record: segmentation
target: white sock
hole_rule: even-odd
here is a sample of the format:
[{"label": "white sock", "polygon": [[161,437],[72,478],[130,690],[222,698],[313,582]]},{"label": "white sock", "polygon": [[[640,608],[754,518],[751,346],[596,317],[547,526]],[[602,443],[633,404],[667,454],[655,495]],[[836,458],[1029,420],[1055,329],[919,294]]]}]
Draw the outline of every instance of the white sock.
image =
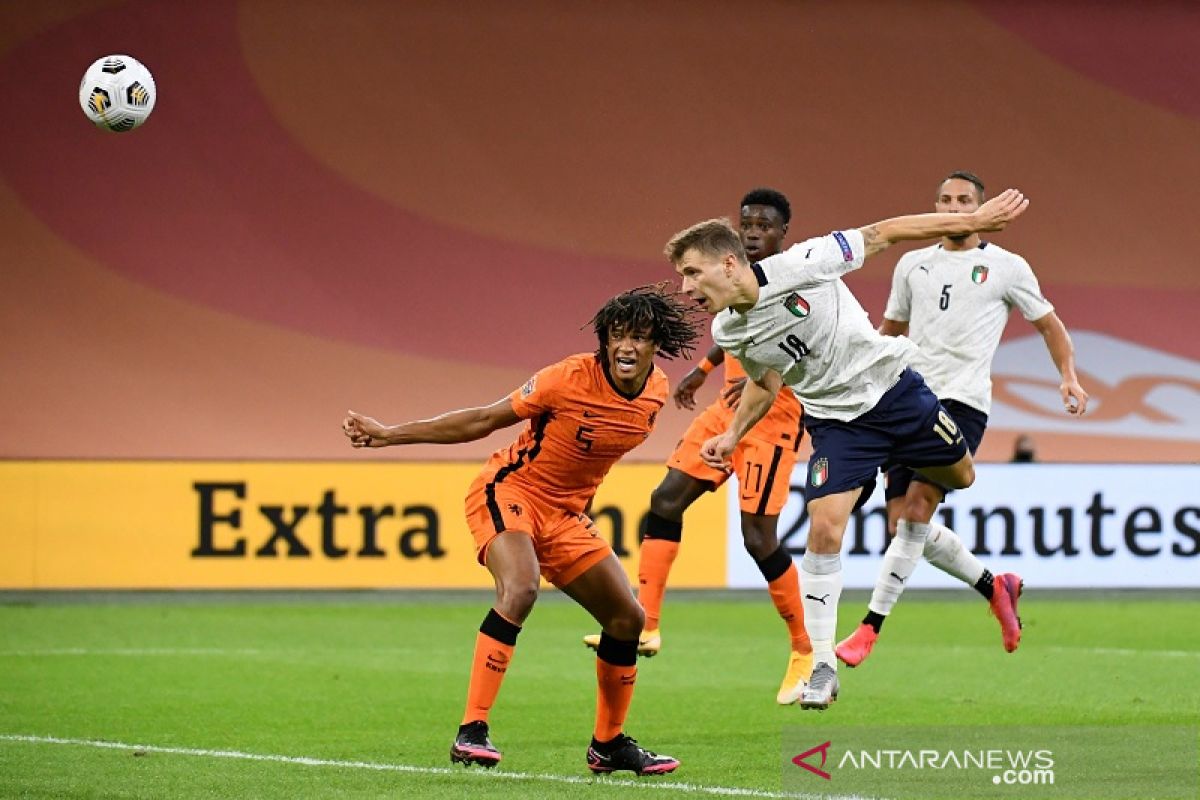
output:
[{"label": "white sock", "polygon": [[930,531],[924,546],[924,557],[933,565],[970,586],[974,586],[983,575],[985,567],[970,551],[955,532],[945,526],[931,522]]},{"label": "white sock", "polygon": [[826,663],[836,669],[837,664],[833,649],[836,632],[838,606],[843,584],[840,556],[836,554],[815,554],[808,550],[800,563],[800,578],[806,628],[812,643],[814,663]]},{"label": "white sock", "polygon": [[868,606],[871,611],[883,615],[888,615],[903,592],[906,585],[922,556],[930,526],[928,523],[915,523],[901,519],[897,525],[897,532],[885,552],[880,571]]}]

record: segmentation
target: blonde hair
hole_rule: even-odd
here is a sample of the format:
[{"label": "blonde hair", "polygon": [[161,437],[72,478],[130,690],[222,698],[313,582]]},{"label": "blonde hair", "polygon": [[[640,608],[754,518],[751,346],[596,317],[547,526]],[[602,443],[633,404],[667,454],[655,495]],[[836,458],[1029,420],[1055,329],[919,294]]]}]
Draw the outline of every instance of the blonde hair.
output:
[{"label": "blonde hair", "polygon": [[664,249],[664,253],[672,263],[678,265],[688,250],[696,249],[703,255],[718,258],[728,254],[734,254],[743,264],[748,260],[739,235],[727,218],[713,218],[693,225],[677,233],[669,240]]}]

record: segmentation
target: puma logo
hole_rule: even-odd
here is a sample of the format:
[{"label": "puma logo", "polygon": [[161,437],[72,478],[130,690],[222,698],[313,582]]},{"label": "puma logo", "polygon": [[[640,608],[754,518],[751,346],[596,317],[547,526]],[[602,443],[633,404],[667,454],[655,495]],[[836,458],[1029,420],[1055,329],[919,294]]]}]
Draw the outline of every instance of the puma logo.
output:
[{"label": "puma logo", "polygon": [[894,578],[903,585],[905,579],[896,573],[894,572],[889,572],[890,576]]},{"label": "puma logo", "polygon": [[826,599],[831,595],[828,593],[820,597],[815,596],[810,594],[806,594],[804,598],[819,602],[823,605],[827,605]]}]

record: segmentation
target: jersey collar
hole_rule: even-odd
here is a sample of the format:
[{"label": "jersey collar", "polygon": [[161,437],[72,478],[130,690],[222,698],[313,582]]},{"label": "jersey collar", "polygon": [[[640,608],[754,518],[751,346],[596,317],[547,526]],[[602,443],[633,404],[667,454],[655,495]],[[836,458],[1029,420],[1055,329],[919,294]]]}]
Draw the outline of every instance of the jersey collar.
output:
[{"label": "jersey collar", "polygon": [[623,391],[618,387],[611,377],[607,364],[597,355],[596,358],[606,381],[612,390],[623,398],[629,401],[635,400],[641,395],[649,381],[654,371],[653,365],[645,380],[635,393],[630,394]]},{"label": "jersey collar", "polygon": [[[985,240],[981,240],[979,245],[973,249],[978,249],[982,250],[986,248],[990,243]],[[943,245],[939,243],[937,246],[938,249],[944,249]],[[970,251],[953,251],[956,252],[972,252]]]}]

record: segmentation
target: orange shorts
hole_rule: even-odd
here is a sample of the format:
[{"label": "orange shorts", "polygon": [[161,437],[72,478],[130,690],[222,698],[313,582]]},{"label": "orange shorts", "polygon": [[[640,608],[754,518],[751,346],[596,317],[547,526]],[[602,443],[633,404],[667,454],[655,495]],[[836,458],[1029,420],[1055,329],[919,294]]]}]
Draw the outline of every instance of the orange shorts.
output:
[{"label": "orange shorts", "polygon": [[[739,484],[739,507],[743,512],[763,516],[778,516],[788,499],[791,475],[798,458],[794,443],[784,446],[776,443],[780,438],[772,428],[762,432],[760,423],[740,441],[731,459]],[[700,451],[707,440],[728,430],[732,412],[718,404],[712,404],[694,419],[668,461],[667,466],[678,470],[698,480],[710,482],[714,489],[721,486],[729,477],[731,473],[709,467],[700,457]]]},{"label": "orange shorts", "polygon": [[541,574],[549,583],[562,588],[613,552],[609,543],[601,537],[593,522],[586,514],[572,512],[553,506],[539,496],[510,484],[493,482],[494,475],[485,472],[471,485],[465,501],[467,522],[476,542],[478,563],[485,564],[488,545],[502,532],[521,532],[531,537],[538,560]]}]

